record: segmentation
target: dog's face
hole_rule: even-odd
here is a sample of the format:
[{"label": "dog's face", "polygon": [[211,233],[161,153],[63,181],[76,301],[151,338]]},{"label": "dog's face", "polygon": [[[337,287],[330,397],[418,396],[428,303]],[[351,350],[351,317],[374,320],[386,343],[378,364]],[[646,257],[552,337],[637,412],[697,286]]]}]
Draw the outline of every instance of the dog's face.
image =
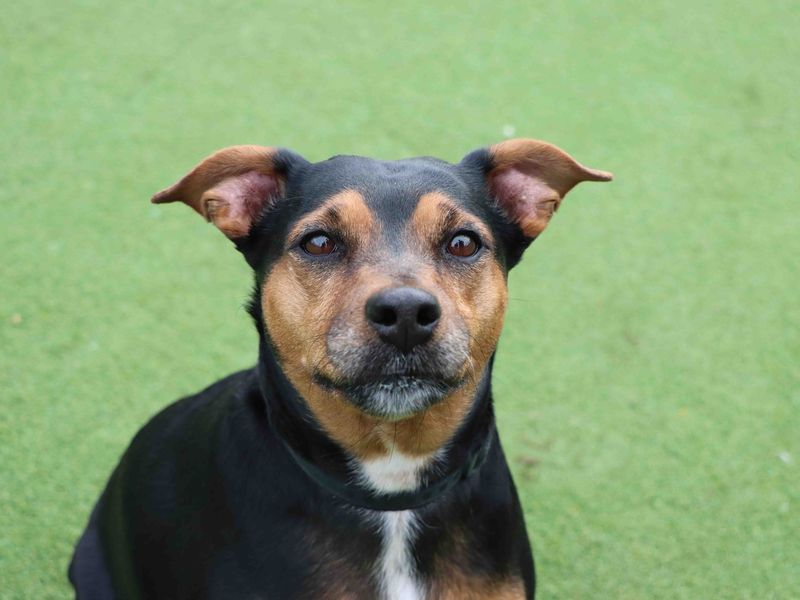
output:
[{"label": "dog's face", "polygon": [[567,191],[581,180],[609,180],[607,173],[587,169],[553,146],[531,140],[514,140],[471,153],[458,166],[427,157],[388,162],[359,157],[337,157],[314,165],[287,151],[256,147],[236,147],[217,152],[177,184],[154,197],[155,202],[182,200],[212,221],[238,245],[258,272],[258,299],[266,333],[284,371],[322,426],[337,440],[362,455],[381,451],[381,433],[392,423],[392,442],[411,454],[427,454],[445,443],[463,419],[497,344],[506,305],[506,275],[530,241],[542,231]]},{"label": "dog's face", "polygon": [[335,394],[372,417],[398,421],[422,412],[473,382],[481,374],[498,340],[506,299],[503,259],[487,206],[474,201],[472,188],[452,165],[421,159],[388,163],[357,157],[340,157],[308,167],[297,185],[288,185],[287,194],[301,199],[282,237],[282,244],[261,286],[261,302],[268,332],[287,374],[305,397]]}]

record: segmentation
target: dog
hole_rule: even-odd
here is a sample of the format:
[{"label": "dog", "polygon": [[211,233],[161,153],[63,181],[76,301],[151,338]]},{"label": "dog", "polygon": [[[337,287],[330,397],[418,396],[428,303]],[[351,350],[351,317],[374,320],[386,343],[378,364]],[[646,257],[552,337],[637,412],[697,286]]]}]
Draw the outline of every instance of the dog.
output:
[{"label": "dog", "polygon": [[218,151],[151,200],[155,203],[183,202],[200,214],[232,241],[254,271],[255,286],[249,308],[259,335],[258,363],[164,409],[138,432],[114,471],[74,552],[68,575],[79,599],[382,599],[389,600],[534,598],[534,563],[518,496],[498,437],[493,412],[490,374],[507,303],[507,274],[545,228],[566,194],[580,181],[611,181],[611,173],[587,168],[553,145],[531,139],[512,139],[471,152],[458,165],[427,157],[387,161],[340,155],[315,164],[286,149],[239,145]]}]

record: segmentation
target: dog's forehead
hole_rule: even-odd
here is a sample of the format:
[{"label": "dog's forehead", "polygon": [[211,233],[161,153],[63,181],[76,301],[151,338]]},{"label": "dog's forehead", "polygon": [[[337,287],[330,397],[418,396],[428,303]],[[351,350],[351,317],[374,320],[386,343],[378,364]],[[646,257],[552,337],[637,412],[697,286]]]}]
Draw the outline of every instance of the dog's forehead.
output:
[{"label": "dog's forehead", "polygon": [[426,157],[387,161],[355,156],[337,156],[322,162],[310,165],[303,175],[299,191],[303,201],[305,212],[313,210],[343,190],[355,190],[362,196],[366,205],[375,216],[382,221],[407,220],[412,214],[420,197],[427,193],[438,192],[465,206],[471,203],[472,195],[469,184],[457,166],[438,159]]}]

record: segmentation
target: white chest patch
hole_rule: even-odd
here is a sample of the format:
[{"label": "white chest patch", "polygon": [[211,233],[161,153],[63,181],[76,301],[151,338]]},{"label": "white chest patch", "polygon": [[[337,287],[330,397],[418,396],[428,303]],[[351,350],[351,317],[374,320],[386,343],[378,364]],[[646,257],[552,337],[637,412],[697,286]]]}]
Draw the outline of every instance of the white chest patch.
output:
[{"label": "white chest patch", "polygon": [[[376,565],[381,586],[383,600],[423,600],[425,596],[424,588],[417,576],[411,551],[418,523],[413,510],[374,513],[379,522],[382,541],[382,554]],[[360,466],[362,481],[377,491],[388,493],[413,490],[420,485],[420,473],[435,456],[413,457],[397,452],[392,452],[385,457],[362,462]]]},{"label": "white chest patch", "polygon": [[395,511],[382,515],[383,551],[379,565],[382,592],[384,600],[424,600],[424,591],[417,579],[411,554],[411,545],[415,531],[416,522],[413,511]]},{"label": "white chest patch", "polygon": [[419,475],[422,469],[432,460],[433,456],[412,457],[399,452],[393,452],[387,456],[361,462],[362,481],[378,492],[388,493],[413,490],[419,486]]}]

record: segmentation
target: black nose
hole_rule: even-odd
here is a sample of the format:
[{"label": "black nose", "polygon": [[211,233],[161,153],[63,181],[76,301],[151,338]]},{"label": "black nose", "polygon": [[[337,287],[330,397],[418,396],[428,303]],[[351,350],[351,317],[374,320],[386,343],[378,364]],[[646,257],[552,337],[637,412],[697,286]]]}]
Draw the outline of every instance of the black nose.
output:
[{"label": "black nose", "polygon": [[407,353],[416,346],[425,342],[431,337],[441,313],[440,307],[435,297],[423,290],[411,287],[397,287],[383,290],[372,295],[368,300],[365,307],[366,318],[384,341],[396,347],[403,353]]}]

